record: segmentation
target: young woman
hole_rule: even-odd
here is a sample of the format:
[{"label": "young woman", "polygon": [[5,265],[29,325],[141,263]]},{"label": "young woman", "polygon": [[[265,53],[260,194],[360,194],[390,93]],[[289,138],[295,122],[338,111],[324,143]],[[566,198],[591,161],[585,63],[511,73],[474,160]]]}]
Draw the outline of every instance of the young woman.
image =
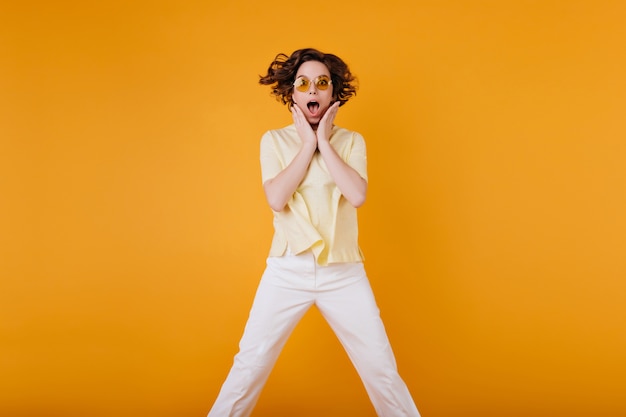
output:
[{"label": "young woman", "polygon": [[358,234],[356,209],[365,202],[367,187],[366,150],[363,138],[360,134],[333,125],[338,109],[356,94],[356,81],[346,64],[339,57],[312,49],[301,49],[288,56],[280,53],[269,67],[266,75],[261,77],[260,84],[270,85],[276,98],[290,108],[294,123],[278,130],[269,130],[261,139],[261,165],[263,185],[267,200],[274,214],[274,235],[265,271],[261,279],[233,365],[210,412],[208,417],[241,417],[250,415],[281,350],[295,326],[309,308],[315,304],[338,337],[359,374],[379,417],[420,416],[405,384],[398,373],[393,353],[362,263],[363,257],[357,241]]}]

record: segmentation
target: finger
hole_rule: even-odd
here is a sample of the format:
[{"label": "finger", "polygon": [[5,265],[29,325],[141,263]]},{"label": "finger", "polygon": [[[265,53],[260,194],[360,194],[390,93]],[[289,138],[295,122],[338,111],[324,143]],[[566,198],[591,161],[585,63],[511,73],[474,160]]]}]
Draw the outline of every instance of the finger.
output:
[{"label": "finger", "polygon": [[324,121],[328,121],[331,123],[333,122],[337,112],[338,105],[334,104],[333,104],[324,115],[323,117]]},{"label": "finger", "polygon": [[331,105],[330,110],[334,113],[336,113],[338,110],[340,102],[336,102]]},{"label": "finger", "polygon": [[301,122],[303,114],[302,113],[301,109],[296,105],[292,105],[292,115],[295,122]]},{"label": "finger", "polygon": [[300,109],[296,104],[295,109],[296,113],[298,116],[300,120],[306,119],[305,118],[304,114],[302,110],[303,109]]}]

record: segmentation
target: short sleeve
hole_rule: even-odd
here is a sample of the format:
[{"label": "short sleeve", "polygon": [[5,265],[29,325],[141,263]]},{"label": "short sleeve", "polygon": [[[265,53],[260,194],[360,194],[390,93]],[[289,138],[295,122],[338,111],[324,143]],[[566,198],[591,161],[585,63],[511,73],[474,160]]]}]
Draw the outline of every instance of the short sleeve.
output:
[{"label": "short sleeve", "polygon": [[262,136],[260,146],[260,158],[262,179],[262,183],[264,183],[268,180],[273,178],[281,172],[283,168],[274,144],[274,140],[271,132],[269,131]]},{"label": "short sleeve", "polygon": [[367,171],[367,161],[366,146],[365,141],[362,135],[354,131],[353,136],[352,145],[350,151],[349,158],[347,162],[349,165],[359,173],[359,175],[367,181],[368,180]]}]

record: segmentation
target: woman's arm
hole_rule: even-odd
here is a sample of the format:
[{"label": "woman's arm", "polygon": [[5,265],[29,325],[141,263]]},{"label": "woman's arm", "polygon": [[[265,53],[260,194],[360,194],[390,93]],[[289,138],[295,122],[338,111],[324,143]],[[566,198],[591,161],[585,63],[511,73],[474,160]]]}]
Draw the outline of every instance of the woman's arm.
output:
[{"label": "woman's arm", "polygon": [[263,186],[268,203],[272,210],[279,212],[283,210],[285,206],[303,179],[307,171],[311,160],[316,148],[308,144],[303,144],[302,148],[291,162],[286,168],[273,178],[266,181]]},{"label": "woman's arm", "polygon": [[318,147],[327,167],[337,186],[343,195],[351,205],[357,208],[364,204],[366,198],[367,186],[367,181],[361,177],[359,173],[347,164],[336,152],[332,146],[328,141],[324,142],[320,141]]},{"label": "woman's arm", "polygon": [[317,130],[317,146],[327,167],[337,186],[343,195],[348,201],[352,205],[357,208],[364,204],[366,198],[367,186],[367,181],[361,177],[359,173],[344,161],[337,153],[329,141],[330,135],[335,117],[339,106],[339,102],[335,102],[329,109],[321,120]]},{"label": "woman's arm", "polygon": [[272,179],[266,181],[263,185],[267,201],[272,210],[279,212],[283,210],[285,206],[303,179],[307,172],[309,166],[317,147],[317,139],[315,133],[301,113],[297,113],[297,106],[293,106],[292,111],[295,126],[302,141],[302,147],[288,166]]}]

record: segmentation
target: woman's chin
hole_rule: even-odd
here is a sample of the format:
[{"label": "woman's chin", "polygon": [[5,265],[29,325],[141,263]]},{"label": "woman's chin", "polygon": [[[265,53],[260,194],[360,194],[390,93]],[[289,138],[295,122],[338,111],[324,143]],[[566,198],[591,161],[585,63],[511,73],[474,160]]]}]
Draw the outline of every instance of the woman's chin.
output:
[{"label": "woman's chin", "polygon": [[325,110],[324,111],[318,112],[318,113],[314,115],[306,114],[306,118],[310,125],[318,125],[323,117],[324,116]]}]

